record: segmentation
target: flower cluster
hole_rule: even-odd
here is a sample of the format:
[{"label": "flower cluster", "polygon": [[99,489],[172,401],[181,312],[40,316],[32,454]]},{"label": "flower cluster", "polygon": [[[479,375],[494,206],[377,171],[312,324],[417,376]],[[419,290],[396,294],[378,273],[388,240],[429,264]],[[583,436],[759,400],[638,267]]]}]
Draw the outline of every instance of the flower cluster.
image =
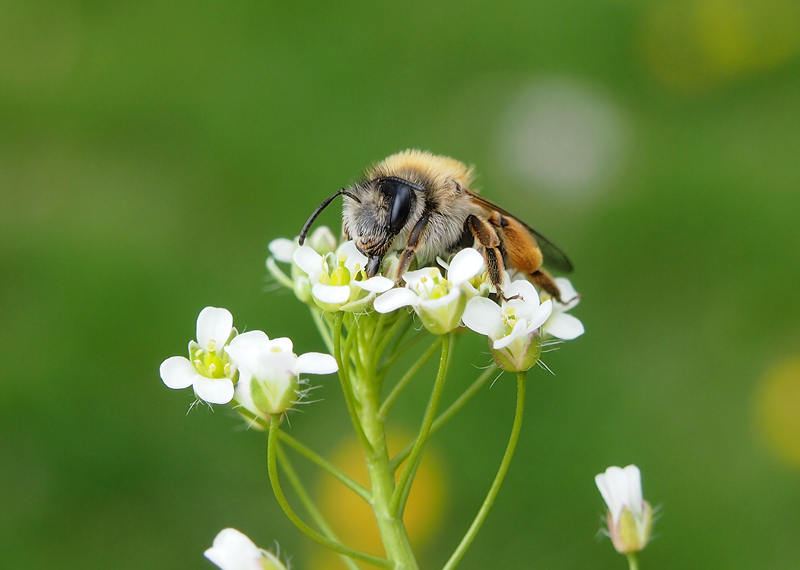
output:
[{"label": "flower cluster", "polygon": [[[448,263],[438,260],[446,271],[443,276],[441,267],[426,267],[410,271],[401,276],[402,286],[394,287],[393,281],[383,275],[394,275],[398,259],[392,254],[386,256],[382,266],[383,274],[368,278],[364,270],[368,259],[349,240],[337,245],[329,229],[322,227],[309,237],[307,245],[299,246],[296,242],[283,238],[271,242],[267,266],[278,281],[294,290],[299,299],[327,313],[334,311],[392,313],[406,307],[413,309],[424,327],[433,334],[447,334],[462,325],[488,337],[491,351],[497,364],[507,371],[525,371],[538,362],[545,342],[549,337],[558,341],[577,339],[584,331],[582,322],[567,312],[579,303],[579,296],[570,282],[564,278],[556,279],[564,304],[544,293],[542,297],[526,278],[514,279],[506,272],[501,292],[490,282],[482,254],[472,248],[461,249]],[[291,279],[279,268],[276,262],[291,263]]]},{"label": "flower cluster", "polygon": [[192,386],[197,397],[207,403],[226,404],[234,400],[252,416],[267,420],[271,415],[285,412],[303,396],[300,374],[331,374],[338,370],[336,360],[330,355],[313,352],[297,355],[293,351],[293,344],[289,338],[270,339],[265,333],[257,330],[239,334],[233,326],[233,318],[229,310],[207,306],[199,314],[196,327],[197,340],[189,343],[189,357],[173,356],[163,361],[160,368],[161,379],[169,388],[180,389]]}]

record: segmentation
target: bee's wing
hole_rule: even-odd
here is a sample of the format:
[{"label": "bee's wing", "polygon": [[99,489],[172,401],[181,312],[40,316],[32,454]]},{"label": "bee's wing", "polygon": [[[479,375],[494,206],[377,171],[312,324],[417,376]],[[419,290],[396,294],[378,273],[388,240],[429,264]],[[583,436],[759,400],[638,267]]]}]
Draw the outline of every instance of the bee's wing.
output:
[{"label": "bee's wing", "polygon": [[514,215],[481,196],[467,189],[467,192],[472,200],[487,210],[493,210],[516,220],[524,226],[536,239],[544,258],[544,264],[553,269],[566,273],[570,273],[573,269],[573,265],[564,252],[547,238]]}]

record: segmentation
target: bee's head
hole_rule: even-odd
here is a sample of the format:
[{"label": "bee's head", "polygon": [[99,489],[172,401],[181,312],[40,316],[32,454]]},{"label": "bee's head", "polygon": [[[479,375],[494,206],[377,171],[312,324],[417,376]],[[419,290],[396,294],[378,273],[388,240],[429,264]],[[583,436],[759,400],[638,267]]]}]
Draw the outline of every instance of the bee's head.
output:
[{"label": "bee's head", "polygon": [[353,196],[345,196],[343,217],[346,231],[354,241],[356,246],[369,260],[366,271],[369,276],[375,275],[379,269],[381,261],[397,236],[405,230],[411,214],[414,210],[417,202],[416,191],[421,191],[422,187],[412,182],[396,177],[382,177],[357,184],[351,190]]}]

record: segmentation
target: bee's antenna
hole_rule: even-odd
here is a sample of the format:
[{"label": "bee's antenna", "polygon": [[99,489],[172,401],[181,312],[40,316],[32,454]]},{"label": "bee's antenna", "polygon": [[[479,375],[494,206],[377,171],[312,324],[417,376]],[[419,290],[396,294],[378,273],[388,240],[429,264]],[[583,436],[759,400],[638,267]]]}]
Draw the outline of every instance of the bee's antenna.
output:
[{"label": "bee's antenna", "polygon": [[311,226],[320,213],[337,197],[340,195],[344,195],[360,203],[359,198],[352,193],[342,188],[326,199],[314,210],[303,226],[298,239],[298,243],[302,245]]}]

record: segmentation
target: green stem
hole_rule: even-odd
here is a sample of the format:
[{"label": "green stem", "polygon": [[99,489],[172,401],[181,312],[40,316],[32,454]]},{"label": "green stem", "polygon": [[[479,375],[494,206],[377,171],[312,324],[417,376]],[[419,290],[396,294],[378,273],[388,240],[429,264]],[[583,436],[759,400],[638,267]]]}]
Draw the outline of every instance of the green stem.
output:
[{"label": "green stem", "polygon": [[[326,520],[313,501],[302,483],[281,446],[277,446],[277,450],[278,460],[286,476],[298,497],[303,504],[305,509],[326,537],[337,542],[339,540]],[[359,565],[347,555],[340,554],[340,556],[346,566],[352,570],[359,570]],[[280,434],[286,433],[279,430]]]},{"label": "green stem", "polygon": [[284,513],[295,526],[309,538],[330,549],[353,558],[373,564],[380,567],[388,568],[392,566],[388,560],[355,550],[345,546],[317,532],[300,519],[288,503],[279,482],[277,470],[277,442],[280,420],[280,414],[272,414],[269,426],[268,437],[267,461],[268,473],[274,495]]},{"label": "green stem", "polygon": [[636,552],[631,552],[627,554],[627,558],[629,567],[629,570],[639,570],[638,556]]},{"label": "green stem", "polygon": [[[334,357],[338,364],[340,382],[348,411],[355,429],[363,445],[368,445],[369,443],[362,427],[355,400],[355,396],[349,373],[349,357],[350,351],[346,349],[344,356],[341,350],[341,339],[343,316],[341,312],[336,313],[334,329]],[[353,335],[349,335],[346,344],[346,348],[351,345],[350,337]]]},{"label": "green stem", "polygon": [[[439,415],[432,425],[430,435],[435,433],[450,419],[481,389],[496,370],[496,366],[492,366],[486,370],[443,412]],[[412,441],[402,450],[393,457],[391,461],[391,465],[394,471],[408,457],[412,449],[414,442]]]},{"label": "green stem", "polygon": [[414,443],[407,462],[402,471],[398,480],[397,486],[393,494],[391,504],[391,512],[401,518],[414,476],[419,465],[422,450],[430,434],[431,427],[434,420],[444,385],[449,361],[449,357],[452,335],[448,334],[442,337],[442,346],[439,369],[416,441]]},{"label": "green stem", "polygon": [[299,453],[337,479],[367,502],[371,503],[371,495],[370,491],[343,472],[331,463],[281,429],[279,432],[279,438]]},{"label": "green stem", "polygon": [[310,312],[313,320],[329,352],[333,352],[334,348],[329,328],[325,322],[321,312],[313,308],[310,308]]},{"label": "green stem", "polygon": [[[387,557],[395,570],[417,570],[418,566],[401,516],[396,515],[390,506],[395,487],[394,472],[390,467],[384,423],[377,413],[380,407],[380,382],[373,367],[362,365],[362,361],[357,363],[357,372],[353,385],[357,391],[360,405],[360,423],[363,427],[366,441],[362,442],[369,476],[373,511]],[[352,349],[366,354],[375,346],[374,339],[368,335],[363,335],[358,346]],[[374,361],[381,355],[377,354],[367,360]]]},{"label": "green stem", "polygon": [[473,541],[493,504],[509,468],[519,437],[523,419],[526,381],[524,372],[519,372],[517,378],[517,395],[516,410],[510,437],[498,471],[485,499],[467,532],[443,568],[443,570],[452,570],[462,558]]},{"label": "green stem", "polygon": [[267,268],[275,279],[284,286],[290,289],[294,289],[294,284],[291,278],[288,277],[278,266],[274,258],[270,257],[266,259],[266,266]]},{"label": "green stem", "polygon": [[385,420],[390,409],[402,391],[429,359],[433,354],[438,346],[441,339],[440,337],[431,345],[409,369],[393,388],[382,404],[379,411],[379,416]]},{"label": "green stem", "polygon": [[383,353],[386,347],[395,336],[400,328],[401,329],[406,321],[411,321],[410,315],[402,314],[396,320],[385,332],[381,332],[381,336],[382,340],[375,351],[376,359],[374,368],[377,368],[377,360]]},{"label": "green stem", "polygon": [[[382,365],[379,371],[379,374],[383,374],[388,370],[417,342],[424,336],[426,336],[425,333],[418,333],[412,337],[402,345],[398,347],[396,347],[388,361]],[[409,316],[410,321],[414,319]]]}]

